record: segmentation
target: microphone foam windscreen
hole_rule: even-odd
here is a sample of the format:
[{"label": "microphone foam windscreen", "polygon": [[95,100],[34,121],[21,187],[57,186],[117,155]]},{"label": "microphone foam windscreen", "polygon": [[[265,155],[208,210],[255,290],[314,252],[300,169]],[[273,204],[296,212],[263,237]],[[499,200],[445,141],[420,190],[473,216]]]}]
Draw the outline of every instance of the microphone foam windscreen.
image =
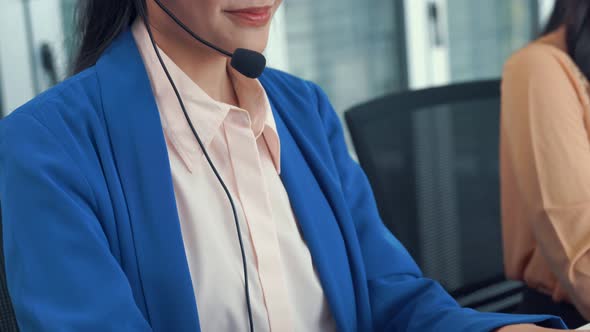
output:
[{"label": "microphone foam windscreen", "polygon": [[237,48],[233,54],[231,61],[231,66],[239,72],[245,76],[253,79],[257,78],[261,76],[265,68],[266,64],[266,60],[263,54],[258,52],[241,48]]}]

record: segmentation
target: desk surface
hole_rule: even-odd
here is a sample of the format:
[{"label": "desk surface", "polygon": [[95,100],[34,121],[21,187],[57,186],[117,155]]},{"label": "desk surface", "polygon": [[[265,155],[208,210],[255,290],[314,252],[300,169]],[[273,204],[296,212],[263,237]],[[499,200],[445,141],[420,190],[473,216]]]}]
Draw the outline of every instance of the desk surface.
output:
[{"label": "desk surface", "polygon": [[577,329],[580,330],[590,330],[590,324],[583,326]]}]

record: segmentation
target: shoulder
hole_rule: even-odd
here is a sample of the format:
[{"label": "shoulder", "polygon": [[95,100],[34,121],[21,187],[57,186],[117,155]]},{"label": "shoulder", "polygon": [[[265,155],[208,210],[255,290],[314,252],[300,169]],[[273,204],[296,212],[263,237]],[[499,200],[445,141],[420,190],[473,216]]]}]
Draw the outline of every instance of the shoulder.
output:
[{"label": "shoulder", "polygon": [[270,68],[266,68],[263,74],[260,79],[264,83],[270,86],[275,87],[286,88],[292,90],[298,90],[304,92],[312,88],[314,84],[308,81],[289,73],[276,69]]},{"label": "shoulder", "polygon": [[335,125],[340,126],[338,116],[333,108],[327,95],[317,84],[278,70],[271,69],[267,69],[261,80],[270,101],[279,111],[281,117],[295,126],[299,128],[308,135],[313,137],[318,138]]},{"label": "shoulder", "polygon": [[314,149],[320,151],[320,155],[330,155],[330,145],[329,138],[342,137],[342,130],[339,118],[332,106],[327,95],[317,84],[274,69],[267,69],[261,79],[268,96],[281,119],[287,123],[288,130],[297,138],[305,137],[308,142],[312,142]]},{"label": "shoulder", "polygon": [[[303,115],[302,121],[307,121],[312,114],[305,114],[311,112],[315,116],[325,117],[334,113],[328,97],[321,87],[315,83],[282,71],[268,68],[260,79],[271,101],[288,109],[296,109],[300,110],[294,115]],[[324,112],[328,110],[331,112]]]},{"label": "shoulder", "polygon": [[49,142],[55,142],[55,148],[73,153],[70,151],[80,150],[78,146],[94,141],[93,134],[101,123],[101,102],[100,93],[95,71],[92,67],[70,78],[41,94],[25,104],[0,121],[0,146],[3,154],[25,146],[32,150],[47,148]]},{"label": "shoulder", "polygon": [[36,118],[43,122],[50,122],[52,118],[60,117],[67,118],[74,116],[81,119],[90,108],[95,109],[100,108],[100,96],[98,82],[94,66],[90,68],[69,78],[39,95],[25,104],[18,108],[0,122],[3,127],[12,125],[13,118],[24,116]]},{"label": "shoulder", "polygon": [[539,42],[534,42],[514,53],[505,63],[503,75],[506,80],[507,77],[528,78],[533,78],[546,80],[549,82],[555,79],[565,79],[570,80],[572,84],[578,84],[580,79],[581,74],[573,61],[567,53],[557,47]]},{"label": "shoulder", "polygon": [[511,56],[505,65],[502,78],[502,92],[504,97],[511,95],[516,96],[523,95],[532,95],[551,100],[556,103],[568,101],[583,104],[588,104],[587,80],[573,60],[566,52],[554,46],[538,42],[534,42]]},{"label": "shoulder", "polygon": [[267,68],[261,77],[260,80],[269,94],[275,95],[281,99],[295,99],[303,98],[309,101],[317,101],[318,97],[323,97],[323,92],[319,86],[312,82],[282,71],[275,69]]}]

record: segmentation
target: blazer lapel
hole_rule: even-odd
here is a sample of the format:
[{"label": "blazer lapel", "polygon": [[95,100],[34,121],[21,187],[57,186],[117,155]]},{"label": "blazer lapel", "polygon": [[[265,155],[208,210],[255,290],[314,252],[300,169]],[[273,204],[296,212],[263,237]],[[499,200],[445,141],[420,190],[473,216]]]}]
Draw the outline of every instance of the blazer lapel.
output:
[{"label": "blazer lapel", "polygon": [[291,204],[307,245],[312,255],[313,261],[339,331],[352,331],[357,326],[356,321],[355,299],[350,267],[344,240],[337,221],[330,205],[323,193],[301,149],[291,133],[291,128],[285,123],[286,111],[281,109],[273,100],[272,91],[265,86],[269,96],[281,142],[281,177],[289,196]]},{"label": "blazer lapel", "polygon": [[199,331],[199,325],[196,304],[184,248],[173,188],[167,151],[158,111],[145,68],[130,30],[118,37],[100,59],[96,66],[100,84],[106,124],[128,209],[142,286],[147,308],[147,316],[154,331],[170,331],[174,330]]}]

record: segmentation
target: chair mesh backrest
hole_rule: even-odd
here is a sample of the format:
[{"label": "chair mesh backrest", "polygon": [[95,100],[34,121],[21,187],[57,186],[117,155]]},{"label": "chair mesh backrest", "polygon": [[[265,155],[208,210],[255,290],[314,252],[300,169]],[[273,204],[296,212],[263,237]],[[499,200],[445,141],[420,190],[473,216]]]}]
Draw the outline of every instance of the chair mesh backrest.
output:
[{"label": "chair mesh backrest", "polygon": [[16,319],[9,294],[6,282],[5,268],[4,259],[3,246],[1,210],[0,211],[0,332],[17,332],[18,330]]},{"label": "chair mesh backrest", "polygon": [[495,281],[503,280],[503,272],[499,196],[498,142],[499,130],[499,81],[486,81],[396,94],[356,107],[345,114],[361,165],[366,172],[372,185],[383,221],[408,249],[426,275],[441,282],[446,289],[455,295],[478,288]]}]

